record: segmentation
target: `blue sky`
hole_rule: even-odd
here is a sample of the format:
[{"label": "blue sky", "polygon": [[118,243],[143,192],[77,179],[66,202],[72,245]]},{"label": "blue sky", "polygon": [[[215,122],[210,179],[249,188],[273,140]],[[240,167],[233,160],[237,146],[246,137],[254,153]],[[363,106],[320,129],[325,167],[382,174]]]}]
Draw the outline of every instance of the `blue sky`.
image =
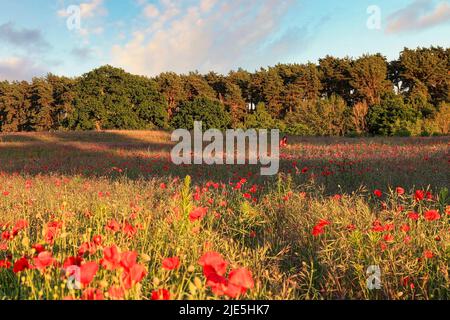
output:
[{"label": "blue sky", "polygon": [[[212,70],[223,73],[241,67],[250,71],[280,62],[314,62],[328,54],[338,56],[358,56],[362,54],[379,52],[391,59],[395,59],[404,47],[431,46],[450,47],[450,0],[345,0],[339,1],[317,0],[96,0],[0,0],[0,79],[21,80],[43,75],[49,72],[61,75],[76,76],[107,63],[134,73],[152,76],[164,71],[172,71],[183,73],[194,70],[205,72]],[[67,8],[74,5],[78,11],[67,12]],[[79,16],[80,25],[74,24]]]}]

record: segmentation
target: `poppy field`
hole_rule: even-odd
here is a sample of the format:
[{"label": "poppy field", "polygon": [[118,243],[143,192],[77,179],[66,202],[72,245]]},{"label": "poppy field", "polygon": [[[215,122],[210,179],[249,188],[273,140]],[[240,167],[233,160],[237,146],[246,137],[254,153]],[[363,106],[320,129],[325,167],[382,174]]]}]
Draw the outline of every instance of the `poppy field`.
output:
[{"label": "poppy field", "polygon": [[280,168],[278,175],[270,177],[259,176],[259,166],[243,165],[208,166],[204,165],[173,165],[170,160],[170,134],[162,131],[108,131],[104,132],[31,133],[0,134],[0,299],[39,300],[124,300],[285,299],[289,300],[308,299],[449,299],[450,220],[449,187],[450,141],[449,137],[404,138],[310,138],[290,137],[288,144],[281,149]]}]

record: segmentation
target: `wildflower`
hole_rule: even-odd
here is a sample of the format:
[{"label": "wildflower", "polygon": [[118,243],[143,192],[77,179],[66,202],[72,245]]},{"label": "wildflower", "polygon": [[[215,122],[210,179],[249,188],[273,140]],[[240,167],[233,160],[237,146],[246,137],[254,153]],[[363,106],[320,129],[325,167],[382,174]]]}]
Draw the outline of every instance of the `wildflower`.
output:
[{"label": "wildflower", "polygon": [[28,227],[28,222],[26,220],[22,219],[22,220],[17,221],[13,228],[13,234],[14,236],[17,235],[18,232]]},{"label": "wildflower", "polygon": [[113,300],[123,300],[125,295],[125,292],[123,288],[118,286],[113,286],[108,289],[109,298],[111,298]]},{"label": "wildflower", "polygon": [[4,268],[5,269],[9,269],[11,267],[11,263],[7,260],[0,260],[0,269]]},{"label": "wildflower", "polygon": [[128,236],[128,238],[132,238],[137,232],[137,230],[134,226],[127,222],[124,225],[123,230],[124,234]]},{"label": "wildflower", "polygon": [[168,290],[164,289],[158,289],[160,290],[153,291],[151,297],[152,300],[170,300],[170,293]]},{"label": "wildflower", "polygon": [[428,210],[430,211],[426,211],[424,215],[425,219],[425,220],[430,221],[434,221],[440,219],[440,215],[438,211],[436,210]]},{"label": "wildflower", "polygon": [[94,242],[85,242],[80,246],[78,251],[78,255],[81,256],[85,255],[87,253],[90,255],[96,254],[97,248]]},{"label": "wildflower", "polygon": [[394,242],[394,237],[390,234],[386,234],[383,239],[384,239],[385,242],[389,243]]},{"label": "wildflower", "polygon": [[399,195],[403,195],[405,192],[404,188],[400,187],[397,187],[396,189],[396,193]]},{"label": "wildflower", "polygon": [[427,259],[430,259],[434,257],[434,256],[433,252],[429,250],[425,250],[423,255],[425,255],[423,256]]},{"label": "wildflower", "polygon": [[48,267],[54,264],[55,260],[52,256],[52,253],[47,251],[42,251],[44,252],[39,253],[37,257],[33,259],[34,264],[36,268],[42,271],[43,270],[47,267]]},{"label": "wildflower", "polygon": [[43,245],[39,244],[34,244],[32,247],[36,252],[38,254],[44,251],[45,251],[45,247]]},{"label": "wildflower", "polygon": [[119,249],[116,245],[112,245],[114,246],[104,248],[103,251],[103,258],[100,263],[101,263],[102,267],[108,270],[113,270],[119,267],[120,265],[121,259],[121,255]]},{"label": "wildflower", "polygon": [[423,200],[424,198],[424,191],[422,190],[416,190],[414,195],[414,199],[418,202]]},{"label": "wildflower", "polygon": [[228,281],[227,288],[225,294],[232,298],[235,298],[243,294],[245,294],[248,289],[252,289],[254,287],[254,283],[251,272],[245,268],[240,268],[231,271],[228,276]]},{"label": "wildflower", "polygon": [[128,290],[132,288],[134,285],[138,283],[146,276],[147,272],[145,269],[145,267],[139,264],[134,264],[134,265],[127,269],[126,270],[122,275],[122,281],[124,288]]},{"label": "wildflower", "polygon": [[403,224],[401,227],[401,231],[406,233],[409,232],[410,228],[411,227],[407,224]]},{"label": "wildflower", "polygon": [[136,260],[138,255],[136,252],[132,251],[127,251],[129,252],[123,252],[121,255],[120,265],[127,271],[128,271],[136,264]]},{"label": "wildflower", "polygon": [[318,236],[324,233],[324,231],[323,226],[317,225],[313,227],[312,234],[314,236]]},{"label": "wildflower", "polygon": [[83,291],[81,298],[83,300],[104,300],[104,296],[102,291],[98,289],[88,288]]},{"label": "wildflower", "polygon": [[30,268],[30,266],[27,258],[23,257],[19,259],[14,263],[13,270],[14,273],[18,273]]},{"label": "wildflower", "polygon": [[410,212],[409,211],[408,216],[411,220],[418,220],[419,218],[419,214],[414,212]]},{"label": "wildflower", "polygon": [[171,258],[167,258],[163,260],[162,264],[162,268],[168,270],[173,270],[178,268],[180,263],[179,258],[177,257],[173,257]]},{"label": "wildflower", "polygon": [[199,264],[203,267],[203,271],[206,278],[213,274],[217,274],[223,276],[226,272],[227,267],[227,263],[218,252],[206,252],[199,260]]},{"label": "wildflower", "polygon": [[189,220],[192,222],[203,219],[207,212],[207,208],[199,207],[197,207],[189,213]]},{"label": "wildflower", "polygon": [[381,232],[385,231],[385,228],[384,227],[379,220],[375,220],[373,223],[373,226],[371,230],[375,232]]},{"label": "wildflower", "polygon": [[102,238],[101,235],[95,235],[92,239],[95,245],[100,246],[101,246],[102,242]]},{"label": "wildflower", "polygon": [[84,285],[87,285],[91,283],[96,274],[98,270],[98,264],[95,262],[87,262],[89,263],[82,264],[80,267],[80,283]]},{"label": "wildflower", "polygon": [[116,231],[117,233],[120,229],[120,225],[115,219],[111,219],[113,220],[110,220],[105,228],[106,229],[115,233]]},{"label": "wildflower", "polygon": [[66,269],[71,266],[80,266],[84,259],[78,256],[79,257],[69,257],[65,260],[63,264],[63,268]]},{"label": "wildflower", "polygon": [[382,196],[382,191],[378,189],[377,189],[373,192],[376,197],[381,198]]}]

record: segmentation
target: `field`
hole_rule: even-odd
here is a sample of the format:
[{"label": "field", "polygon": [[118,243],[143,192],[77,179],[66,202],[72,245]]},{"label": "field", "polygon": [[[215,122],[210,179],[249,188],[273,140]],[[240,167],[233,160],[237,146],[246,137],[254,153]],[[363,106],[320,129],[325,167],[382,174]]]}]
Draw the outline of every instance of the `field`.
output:
[{"label": "field", "polygon": [[449,262],[450,257],[449,154],[450,138],[290,138],[288,147],[282,149],[280,174],[273,177],[260,177],[258,166],[175,166],[170,161],[169,154],[172,145],[169,134],[164,132],[112,132],[3,134],[0,138],[0,298],[7,299],[450,299]]}]

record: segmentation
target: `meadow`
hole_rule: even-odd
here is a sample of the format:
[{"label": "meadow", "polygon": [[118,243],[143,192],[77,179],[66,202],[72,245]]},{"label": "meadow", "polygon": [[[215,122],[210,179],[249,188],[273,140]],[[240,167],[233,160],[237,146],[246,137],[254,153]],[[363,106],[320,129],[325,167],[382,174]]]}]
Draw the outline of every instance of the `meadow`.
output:
[{"label": "meadow", "polygon": [[[203,166],[172,165],[169,156],[172,145],[169,133],[158,131],[107,131],[0,134],[0,299],[144,299],[449,299],[450,220],[449,187],[450,137],[402,138],[311,138],[290,137],[288,146],[281,150],[280,173],[272,177],[259,176],[259,166]],[[373,277],[372,270],[379,271],[379,277]]]}]

